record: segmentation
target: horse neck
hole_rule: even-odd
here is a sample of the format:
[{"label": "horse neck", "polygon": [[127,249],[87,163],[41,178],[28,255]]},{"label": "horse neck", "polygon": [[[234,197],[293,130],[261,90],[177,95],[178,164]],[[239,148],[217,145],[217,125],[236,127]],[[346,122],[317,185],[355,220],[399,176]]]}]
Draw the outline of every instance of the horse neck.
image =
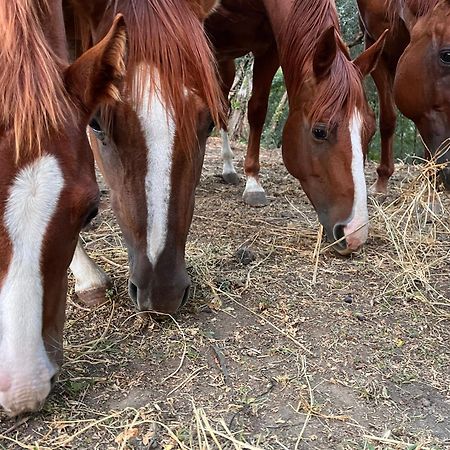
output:
[{"label": "horse neck", "polygon": [[294,2],[293,0],[263,0],[264,5],[276,39],[279,43],[281,32],[283,28],[284,22],[286,18],[289,14],[291,9]]},{"label": "horse neck", "polygon": [[66,36],[62,5],[62,0],[46,0],[47,3],[51,12],[45,19],[43,26],[44,32],[55,54],[63,61],[68,61],[68,52],[66,42]]}]

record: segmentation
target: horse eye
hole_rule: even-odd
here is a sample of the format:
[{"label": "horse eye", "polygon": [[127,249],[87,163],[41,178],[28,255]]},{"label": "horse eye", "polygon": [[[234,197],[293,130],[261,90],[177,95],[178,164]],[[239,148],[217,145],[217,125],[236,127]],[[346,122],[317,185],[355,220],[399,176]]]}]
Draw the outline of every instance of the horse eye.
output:
[{"label": "horse eye", "polygon": [[98,207],[94,207],[96,208],[91,209],[89,213],[86,217],[83,226],[83,228],[87,227],[90,223],[98,214]]},{"label": "horse eye", "polygon": [[316,140],[322,141],[327,140],[328,136],[328,132],[327,128],[323,125],[317,125],[312,128],[312,132],[313,136]]},{"label": "horse eye", "polygon": [[99,123],[96,118],[92,118],[89,124],[90,128],[95,132],[97,133],[101,133],[102,131],[101,127]]},{"label": "horse eye", "polygon": [[447,50],[442,50],[440,53],[440,61],[445,65],[450,65],[450,49],[445,49]]}]

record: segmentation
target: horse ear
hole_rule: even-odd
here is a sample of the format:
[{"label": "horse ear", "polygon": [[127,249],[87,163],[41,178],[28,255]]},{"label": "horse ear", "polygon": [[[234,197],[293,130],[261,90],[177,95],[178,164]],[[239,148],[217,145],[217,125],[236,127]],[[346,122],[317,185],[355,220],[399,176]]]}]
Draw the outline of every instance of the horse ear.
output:
[{"label": "horse ear", "polygon": [[375,69],[378,62],[381,56],[386,40],[387,34],[389,30],[385,30],[376,42],[355,59],[353,62],[358,68],[363,76],[364,77],[369,74]]},{"label": "horse ear", "polygon": [[316,78],[320,80],[328,76],[337,53],[337,43],[335,33],[335,29],[332,25],[322,33],[318,42],[314,55],[313,64],[313,68]]},{"label": "horse ear", "polygon": [[71,65],[66,69],[65,76],[66,85],[68,92],[78,99],[85,108],[88,113],[92,113],[101,103],[109,103],[120,100],[120,96],[119,87],[125,76],[126,70],[125,66],[127,35],[125,22],[123,16],[118,13],[108,33],[101,41],[84,53]]}]

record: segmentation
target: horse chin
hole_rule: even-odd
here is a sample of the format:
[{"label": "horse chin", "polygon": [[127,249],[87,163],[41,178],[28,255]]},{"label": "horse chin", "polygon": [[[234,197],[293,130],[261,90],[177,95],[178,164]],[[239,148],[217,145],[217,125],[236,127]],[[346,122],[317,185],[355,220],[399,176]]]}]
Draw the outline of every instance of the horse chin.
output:
[{"label": "horse chin", "polygon": [[333,248],[339,255],[344,256],[349,256],[359,250],[352,250],[351,248],[347,247],[345,249],[338,245],[333,245]]}]

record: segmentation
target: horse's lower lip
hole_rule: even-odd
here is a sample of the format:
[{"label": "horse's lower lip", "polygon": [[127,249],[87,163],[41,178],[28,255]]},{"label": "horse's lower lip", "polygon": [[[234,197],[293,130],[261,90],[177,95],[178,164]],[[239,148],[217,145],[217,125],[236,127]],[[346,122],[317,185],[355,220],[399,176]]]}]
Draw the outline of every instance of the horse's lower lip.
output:
[{"label": "horse's lower lip", "polygon": [[353,250],[347,247],[343,248],[337,245],[334,245],[333,248],[336,252],[342,256],[348,256],[354,252]]}]

